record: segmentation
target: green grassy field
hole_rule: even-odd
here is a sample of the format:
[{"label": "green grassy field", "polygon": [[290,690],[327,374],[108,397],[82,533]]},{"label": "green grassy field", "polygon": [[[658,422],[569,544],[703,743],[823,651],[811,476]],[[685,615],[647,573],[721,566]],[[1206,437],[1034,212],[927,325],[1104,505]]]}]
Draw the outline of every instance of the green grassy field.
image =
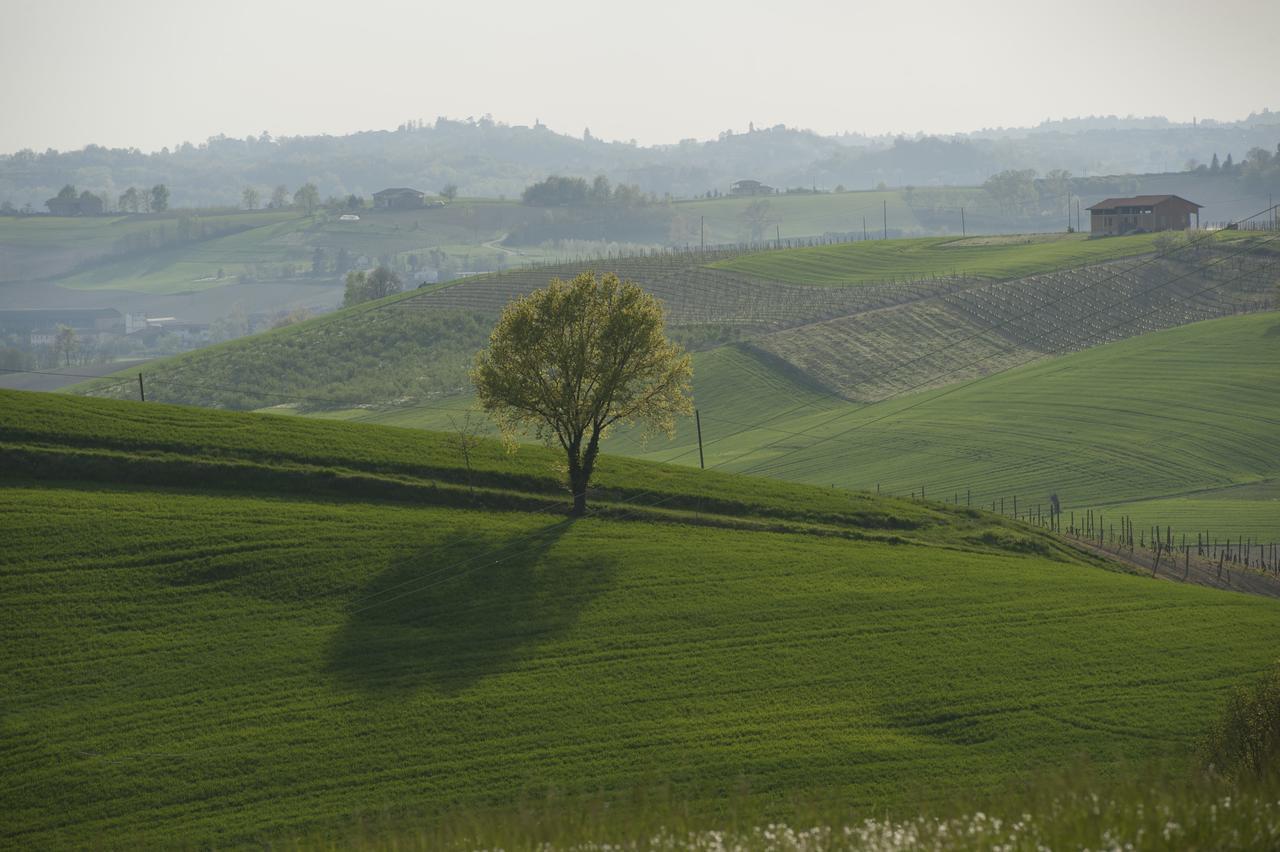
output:
[{"label": "green grassy field", "polygon": [[[59,279],[67,276],[78,268],[110,263],[112,257],[128,251],[127,242],[166,231],[171,239],[176,232],[180,211],[164,214],[91,217],[0,217],[0,283],[25,280]],[[295,213],[266,211],[246,212],[202,211],[201,219],[212,232],[269,228],[287,219],[296,218]],[[162,257],[158,263],[173,262]],[[136,272],[136,269],[125,269],[121,272]]]},{"label": "green grassy field", "polygon": [[[0,518],[7,542],[0,563],[6,617],[0,625],[4,844],[18,846],[229,845],[341,830],[362,815],[508,806],[546,791],[605,796],[658,787],[712,818],[730,790],[754,802],[761,816],[786,813],[790,796],[829,794],[869,814],[915,814],[926,800],[995,787],[1084,754],[1102,766],[1160,758],[1177,771],[1230,686],[1267,666],[1280,620],[1277,602],[1148,579],[1109,569],[1002,519],[942,507],[606,457],[597,515],[570,523],[560,515],[551,455],[529,447],[510,457],[494,444],[478,453],[479,494],[469,503],[465,471],[444,437],[416,431],[48,395],[0,392]],[[628,514],[626,499],[673,497],[663,508]]]},{"label": "green grassy field", "polygon": [[[1197,528],[1280,540],[1280,514],[1274,512],[1274,493],[1228,491],[1217,497],[1192,493],[1274,479],[1280,468],[1277,413],[1280,405],[1280,314],[1274,312],[1196,323],[1025,366],[965,384],[868,407],[849,405],[834,413],[802,411],[747,432],[719,424],[713,405],[703,411],[704,438],[737,469],[806,482],[907,493],[921,490],[942,499],[970,491],[976,505],[1020,494],[1021,501],[1045,504],[1054,492],[1068,508],[1101,507],[1194,532]],[[1170,504],[1150,503],[1157,498],[1178,498]],[[669,451],[659,450],[650,456],[662,460]],[[1167,507],[1172,517],[1158,517]]]},{"label": "green grassy field", "polygon": [[[374,263],[380,258],[418,253],[425,259],[431,248],[444,248],[454,259],[493,260],[506,252],[482,244],[503,238],[507,231],[534,213],[517,203],[462,198],[446,208],[400,211],[362,211],[359,222],[341,222],[335,212],[309,217],[293,210],[223,212],[179,211],[141,216],[68,218],[56,217],[0,217],[0,281],[46,279],[79,290],[117,289],[161,295],[220,287],[246,273],[263,280],[306,280],[317,248],[323,249],[331,266],[339,250],[345,249],[353,261],[362,257]],[[190,242],[175,242],[181,216],[193,214],[217,236]],[[141,251],[124,246],[122,239],[163,235],[164,245]]]},{"label": "green grassy field", "polygon": [[1120,512],[1132,517],[1136,526],[1147,529],[1157,524],[1184,531],[1193,541],[1197,533],[1204,533],[1208,541],[1217,538],[1221,541],[1243,537],[1257,543],[1280,543],[1280,480],[1273,478],[1238,485],[1152,500],[1127,502],[1098,507],[1100,511]]},{"label": "green grassy field", "polygon": [[[887,203],[890,229],[916,232],[921,226],[901,191],[892,190],[836,193],[813,195],[796,194],[761,197],[727,197],[709,200],[679,202],[674,207],[690,227],[688,243],[697,245],[700,238],[699,226],[705,221],[707,245],[728,244],[747,240],[749,236],[743,217],[748,207],[757,200],[767,205],[766,226],[762,237],[768,242],[780,234],[782,239],[831,233],[861,233],[864,216],[872,236],[881,233],[883,211]],[[982,189],[955,191],[976,196],[986,196]]]},{"label": "green grassy field", "polygon": [[1014,278],[1151,252],[1156,234],[1094,239],[1086,235],[1049,234],[1007,238],[933,238],[898,240],[875,240],[748,255],[715,263],[718,268],[791,283],[836,285],[962,273],[977,277]]},{"label": "green grassy field", "polygon": [[[250,226],[248,230],[199,242],[176,245],[101,263],[58,280],[62,286],[79,290],[122,289],[159,295],[220,287],[257,268],[265,269],[272,278],[277,277],[281,266],[289,263],[304,269],[311,258],[302,241],[310,220],[291,211],[275,213],[255,213],[225,217],[230,221],[241,220]],[[158,226],[173,230],[177,225],[171,220]]]}]

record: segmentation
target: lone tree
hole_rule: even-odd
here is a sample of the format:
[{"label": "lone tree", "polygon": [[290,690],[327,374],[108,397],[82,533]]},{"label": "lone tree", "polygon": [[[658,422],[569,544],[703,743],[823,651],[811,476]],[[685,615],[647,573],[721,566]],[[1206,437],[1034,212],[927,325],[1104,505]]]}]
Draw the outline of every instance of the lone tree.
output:
[{"label": "lone tree", "polygon": [[558,442],[567,454],[569,487],[573,498],[573,515],[582,515],[587,508],[586,493],[598,454],[600,439],[618,423],[642,423],[651,431],[673,434],[675,416],[690,413],[691,358],[664,336],[664,312],[658,300],[633,283],[620,281],[616,275],[586,272],[567,282],[554,278],[548,286],[507,305],[491,336],[489,348],[479,354],[472,375],[479,401],[508,439],[530,430],[549,445]]},{"label": "lone tree", "polygon": [[79,343],[76,331],[71,327],[60,324],[57,328],[54,340],[54,347],[55,353],[63,354],[65,361],[65,366],[71,367],[71,355],[78,347]]}]

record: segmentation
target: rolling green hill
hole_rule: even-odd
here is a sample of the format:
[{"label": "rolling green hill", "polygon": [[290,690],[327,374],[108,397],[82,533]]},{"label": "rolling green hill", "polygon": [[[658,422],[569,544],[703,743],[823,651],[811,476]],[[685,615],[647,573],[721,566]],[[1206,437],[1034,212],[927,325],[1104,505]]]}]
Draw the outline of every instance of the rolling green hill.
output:
[{"label": "rolling green hill", "polygon": [[[1020,495],[1024,503],[1045,503],[1056,492],[1066,508],[1103,507],[1109,512],[1132,514],[1141,525],[1170,524],[1193,535],[1197,529],[1280,541],[1280,513],[1275,512],[1274,480],[1280,470],[1280,314],[1271,312],[1208,321],[1154,333],[1013,369],[1001,374],[868,407],[849,405],[833,413],[801,410],[751,431],[717,421],[716,408],[707,405],[702,413],[704,437],[732,468],[795,480],[905,494],[922,489],[940,498],[971,492],[975,505]],[[731,407],[730,424],[742,417],[740,408]],[[658,450],[650,456],[659,460],[676,451]],[[613,451],[629,452],[621,443]]]},{"label": "rolling green hill", "polygon": [[1095,240],[1083,234],[1046,234],[1004,237],[929,238],[863,241],[792,249],[743,256],[716,262],[715,267],[773,280],[807,284],[843,285],[898,278],[911,278],[962,273],[984,278],[1015,278],[1151,252],[1155,235],[1139,235]]},{"label": "rolling green hill", "polygon": [[[546,255],[538,250],[509,251],[489,244],[502,239],[508,230],[537,212],[513,202],[461,199],[448,207],[401,211],[363,210],[358,221],[343,222],[336,212],[307,216],[295,211],[181,211],[135,216],[71,218],[53,217],[0,217],[0,282],[45,280],[73,290],[121,290],[161,295],[217,288],[246,276],[262,281],[341,277],[333,268],[340,252],[346,252],[350,264],[388,260],[400,266],[409,278],[408,255],[418,255],[422,270],[427,269],[427,255],[433,247],[467,263],[459,269],[499,267],[528,258],[539,259]],[[317,251],[323,268],[316,271]]]},{"label": "rolling green hill", "polygon": [[791,797],[828,793],[868,813],[917,813],[923,798],[987,789],[1084,754],[1103,765],[1161,758],[1180,768],[1230,685],[1268,665],[1280,619],[1277,601],[1146,579],[1101,565],[1040,533],[979,512],[605,457],[593,517],[567,522],[547,452],[487,445],[477,455],[472,482],[445,437],[417,431],[60,396],[0,392],[0,584],[7,614],[0,627],[5,846],[233,845],[340,828],[361,814],[514,806],[547,790],[619,797],[658,785],[699,813],[717,814],[727,791],[738,790],[765,814],[785,813]]},{"label": "rolling green hill", "polygon": [[[123,255],[158,249],[178,236],[178,224],[183,214],[174,213],[104,217],[0,216],[0,284],[16,281],[59,279],[79,269],[103,264]],[[298,218],[295,213],[268,211],[205,211],[198,218],[211,237],[273,227],[284,221]]]},{"label": "rolling green hill", "polygon": [[[1209,529],[1224,535],[1280,538],[1271,501],[1199,495],[1275,477],[1276,461],[1265,447],[1272,421],[1260,413],[1276,403],[1274,363],[1257,357],[1271,346],[1267,319],[1234,317],[1216,324],[1186,325],[1202,319],[1275,305],[1275,259],[1257,239],[1242,243],[1230,234],[1159,260],[1131,260],[996,282],[966,280],[949,285],[826,287],[761,283],[731,272],[689,266],[697,254],[627,259],[622,271],[665,296],[679,333],[697,340],[740,342],[698,353],[694,390],[703,416],[707,462],[820,484],[969,496],[985,505],[1004,496],[1044,503],[1056,492],[1068,508],[1116,508],[1132,503],[1141,520],[1185,528],[1192,514],[1204,513],[1187,532]],[[569,264],[473,279],[404,295],[148,366],[147,380],[153,400],[247,409],[278,407],[347,419],[449,430],[471,404],[466,373],[472,352],[481,347],[497,306],[553,275],[572,275],[580,266]],[[625,433],[615,438],[612,451],[689,464],[696,462],[690,423],[674,449],[641,445]],[[135,374],[87,384],[82,390],[133,398]],[[906,397],[871,408],[873,423],[859,425],[858,405],[905,393]],[[1213,448],[1198,449],[1226,415],[1229,426]],[[993,268],[1009,245],[997,241],[982,248]],[[1070,241],[1067,247],[1086,250],[1122,241]],[[1141,458],[1152,446],[1177,454],[1174,458]],[[1020,364],[1030,365],[982,382],[983,375]],[[758,254],[745,257],[798,257],[803,250]],[[1129,347],[1098,349],[1097,345],[1127,337]],[[806,445],[849,428],[848,437]],[[921,239],[917,253],[928,254],[935,242]]]},{"label": "rolling green hill", "polygon": [[[750,471],[785,479],[905,495],[914,492],[986,505],[1019,496],[1022,508],[1047,505],[1049,493],[1057,493],[1067,512],[1094,508],[1114,517],[1129,515],[1140,528],[1171,525],[1194,539],[1197,531],[1221,538],[1280,541],[1278,422],[1274,414],[1280,407],[1280,314],[1273,312],[1201,322],[1018,367],[996,376],[871,406],[845,402],[776,357],[750,346],[730,346],[695,354],[694,395],[701,414],[706,464],[722,469]],[[323,415],[370,422],[449,430],[472,400],[464,394],[429,406],[328,411]],[[610,452],[687,465],[698,464],[693,422],[681,422],[674,443],[639,444],[624,431],[609,440]]]}]

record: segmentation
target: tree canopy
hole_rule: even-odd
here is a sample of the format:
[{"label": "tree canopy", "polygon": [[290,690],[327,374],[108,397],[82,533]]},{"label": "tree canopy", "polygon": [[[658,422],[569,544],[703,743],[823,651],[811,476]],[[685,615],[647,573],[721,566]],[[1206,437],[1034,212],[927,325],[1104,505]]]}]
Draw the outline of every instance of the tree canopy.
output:
[{"label": "tree canopy", "polygon": [[647,430],[672,434],[675,416],[691,413],[690,383],[692,374],[691,357],[666,338],[664,310],[658,300],[634,283],[621,281],[616,275],[587,272],[568,282],[554,278],[549,285],[507,305],[491,336],[489,349],[479,353],[472,375],[480,403],[509,439],[529,431],[550,445],[558,444],[566,452],[574,515],[585,513],[587,490],[603,436],[617,424],[642,424]]},{"label": "tree canopy", "polygon": [[385,297],[403,291],[403,284],[399,275],[387,267],[381,265],[371,271],[352,271],[347,274],[343,305],[348,306]]},{"label": "tree canopy", "polygon": [[170,193],[166,185],[162,183],[154,186],[150,191],[150,206],[153,211],[162,212],[168,209]]}]

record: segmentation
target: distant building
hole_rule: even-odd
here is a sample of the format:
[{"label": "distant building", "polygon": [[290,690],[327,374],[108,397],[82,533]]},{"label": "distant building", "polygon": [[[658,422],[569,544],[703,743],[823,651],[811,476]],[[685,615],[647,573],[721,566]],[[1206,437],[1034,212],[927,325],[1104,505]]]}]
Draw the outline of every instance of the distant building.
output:
[{"label": "distant building", "polygon": [[384,189],[373,194],[374,207],[378,209],[418,209],[426,206],[425,200],[426,196],[424,192],[409,188],[400,187]]},{"label": "distant building", "polygon": [[1191,227],[1191,219],[1194,214],[1197,228],[1199,224],[1198,213],[1202,206],[1175,195],[1148,195],[1125,198],[1108,198],[1089,207],[1092,234],[1111,235],[1140,232],[1150,232],[1172,230],[1184,230]]},{"label": "distant building", "polygon": [[730,193],[734,195],[771,195],[776,193],[774,188],[759,181],[748,179],[735,181],[731,186]]}]

